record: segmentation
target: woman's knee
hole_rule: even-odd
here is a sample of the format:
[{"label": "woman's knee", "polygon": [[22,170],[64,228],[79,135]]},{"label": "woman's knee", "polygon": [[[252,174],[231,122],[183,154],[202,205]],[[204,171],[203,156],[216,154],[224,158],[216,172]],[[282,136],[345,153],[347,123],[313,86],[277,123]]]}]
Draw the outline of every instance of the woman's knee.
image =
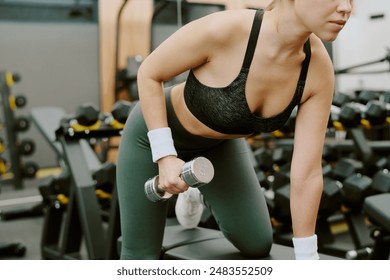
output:
[{"label": "woman's knee", "polygon": [[233,244],[240,252],[243,256],[250,258],[263,258],[268,256],[270,252],[272,246],[272,242],[273,242],[272,236],[264,236],[264,233],[263,236],[259,237],[253,237],[252,240],[240,240],[233,243]]},{"label": "woman's knee", "polygon": [[241,230],[233,229],[229,230],[225,227],[222,226],[221,229],[226,238],[238,249],[243,256],[251,258],[262,258],[268,256],[270,252],[272,246],[273,240],[273,231],[270,222],[266,219],[262,220],[260,219],[254,223],[250,223],[248,220],[238,228]]}]

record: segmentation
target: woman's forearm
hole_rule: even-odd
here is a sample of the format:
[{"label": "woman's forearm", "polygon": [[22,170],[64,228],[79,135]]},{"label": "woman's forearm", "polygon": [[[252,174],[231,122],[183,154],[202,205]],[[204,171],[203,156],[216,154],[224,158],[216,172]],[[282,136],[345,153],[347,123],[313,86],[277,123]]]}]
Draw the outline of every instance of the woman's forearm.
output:
[{"label": "woman's forearm", "polygon": [[323,179],[322,174],[316,176],[304,179],[297,180],[291,179],[291,192],[290,196],[291,198],[290,203],[294,237],[305,237],[313,235],[315,231],[317,216],[320,202],[323,188]]}]

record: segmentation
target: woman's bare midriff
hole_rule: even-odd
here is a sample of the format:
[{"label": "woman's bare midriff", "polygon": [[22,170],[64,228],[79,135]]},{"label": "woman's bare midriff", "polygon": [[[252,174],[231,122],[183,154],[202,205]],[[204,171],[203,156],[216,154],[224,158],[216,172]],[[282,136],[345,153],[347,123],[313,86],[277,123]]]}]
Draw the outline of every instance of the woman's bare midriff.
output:
[{"label": "woman's bare midriff", "polygon": [[184,98],[184,89],[185,83],[181,83],[173,87],[171,93],[171,100],[174,110],[179,121],[188,132],[194,135],[200,136],[208,138],[219,139],[233,139],[246,136],[244,135],[236,135],[226,134],[220,133],[211,129],[202,123],[191,113],[186,105]]}]

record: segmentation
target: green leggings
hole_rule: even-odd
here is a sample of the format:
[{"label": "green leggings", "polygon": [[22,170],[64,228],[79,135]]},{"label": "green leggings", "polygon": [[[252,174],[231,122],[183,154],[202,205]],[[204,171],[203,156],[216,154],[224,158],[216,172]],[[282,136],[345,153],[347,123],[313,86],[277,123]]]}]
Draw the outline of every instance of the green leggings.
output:
[{"label": "green leggings", "polygon": [[[248,257],[263,257],[268,255],[272,244],[272,229],[268,211],[265,200],[248,153],[248,147],[244,139],[226,140],[220,140],[205,138],[190,134],[182,126],[175,116],[170,99],[170,88],[165,90],[166,96],[169,126],[172,130],[173,137],[178,156],[186,162],[197,156],[204,156],[212,162],[215,170],[215,175],[212,181],[208,184],[199,188],[204,197],[205,203],[213,215],[226,238],[244,255]],[[117,184],[120,208],[122,240],[121,259],[158,259],[160,255],[168,206],[168,202],[161,202],[155,203],[148,200],[144,193],[144,183],[150,178],[158,174],[158,165],[152,162],[151,152],[147,135],[147,130],[139,104],[132,111],[125,126],[120,144],[117,165]]]}]

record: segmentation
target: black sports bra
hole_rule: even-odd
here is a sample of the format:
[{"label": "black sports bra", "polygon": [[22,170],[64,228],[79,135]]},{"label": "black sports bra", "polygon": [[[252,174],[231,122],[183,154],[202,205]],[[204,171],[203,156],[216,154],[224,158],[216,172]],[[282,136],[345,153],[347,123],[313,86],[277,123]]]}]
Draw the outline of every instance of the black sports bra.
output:
[{"label": "black sports bra", "polygon": [[263,14],[260,10],[256,11],[248,43],[243,65],[238,75],[232,83],[225,87],[219,88],[209,87],[202,84],[190,70],[184,90],[184,96],[186,104],[192,114],[204,124],[215,131],[226,134],[252,135],[262,132],[272,132],[282,127],[288,119],[294,109],[300,102],[303,92],[311,55],[310,44],[309,39],[305,44],[304,49],[306,56],[303,62],[295,93],[289,105],[280,113],[271,117],[265,118],[257,116],[251,112],[246,99],[245,92],[245,87],[249,70],[255,50],[260,30]]}]

